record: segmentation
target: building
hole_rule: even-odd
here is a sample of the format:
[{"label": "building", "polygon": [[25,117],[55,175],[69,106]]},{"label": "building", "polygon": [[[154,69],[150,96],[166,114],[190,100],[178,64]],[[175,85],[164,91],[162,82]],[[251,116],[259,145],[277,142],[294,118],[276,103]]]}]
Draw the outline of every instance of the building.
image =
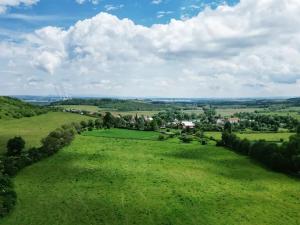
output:
[{"label": "building", "polygon": [[226,120],[232,124],[236,124],[240,122],[240,119],[238,118],[228,118],[228,120]]},{"label": "building", "polygon": [[217,119],[216,124],[220,126],[223,126],[225,124],[225,120],[223,119],[219,119],[221,118]]},{"label": "building", "polygon": [[189,128],[191,129],[195,128],[195,123],[194,123],[190,121],[183,121],[182,120],[181,125],[183,129]]}]

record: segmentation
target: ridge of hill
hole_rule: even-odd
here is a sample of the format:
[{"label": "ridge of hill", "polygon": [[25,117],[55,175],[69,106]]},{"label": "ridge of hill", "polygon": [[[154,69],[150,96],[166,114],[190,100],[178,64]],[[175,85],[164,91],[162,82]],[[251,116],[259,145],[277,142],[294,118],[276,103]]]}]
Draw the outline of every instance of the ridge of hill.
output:
[{"label": "ridge of hill", "polygon": [[44,107],[37,106],[27,103],[15,98],[4,96],[0,96],[0,119],[18,119],[24,117],[29,117],[39,115],[48,112],[48,109]]}]

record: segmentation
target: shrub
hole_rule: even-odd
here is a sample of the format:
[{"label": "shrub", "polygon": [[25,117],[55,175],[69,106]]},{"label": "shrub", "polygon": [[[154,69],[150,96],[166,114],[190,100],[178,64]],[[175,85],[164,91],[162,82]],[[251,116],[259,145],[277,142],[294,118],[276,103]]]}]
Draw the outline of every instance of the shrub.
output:
[{"label": "shrub", "polygon": [[180,140],[184,143],[188,143],[192,142],[193,138],[193,137],[189,135],[183,134],[182,136],[181,134]]},{"label": "shrub", "polygon": [[162,134],[161,133],[158,137],[158,140],[162,141],[166,139],[164,135]]},{"label": "shrub", "polygon": [[12,156],[16,156],[20,155],[25,146],[25,142],[23,138],[21,137],[15,137],[13,138],[9,140],[8,139],[7,146],[7,155]]},{"label": "shrub", "polygon": [[0,217],[7,215],[14,206],[16,202],[16,198],[17,198],[16,194],[13,188],[13,185],[9,177],[4,175],[0,174],[0,191],[1,189],[0,196]]}]

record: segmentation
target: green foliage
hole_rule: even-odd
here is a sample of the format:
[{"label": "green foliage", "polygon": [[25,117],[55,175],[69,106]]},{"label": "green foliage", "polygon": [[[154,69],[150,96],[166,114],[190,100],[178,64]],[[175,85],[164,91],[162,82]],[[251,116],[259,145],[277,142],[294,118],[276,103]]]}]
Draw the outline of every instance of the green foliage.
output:
[{"label": "green foliage", "polygon": [[183,134],[178,138],[184,143],[189,143],[193,141],[193,136],[185,134]]},{"label": "green foliage", "polygon": [[7,155],[10,156],[16,156],[20,155],[22,151],[25,147],[25,142],[23,138],[21,137],[15,137],[13,138],[9,140],[8,139],[7,146]]},{"label": "green foliage", "polygon": [[158,140],[163,141],[166,139],[165,135],[161,134],[158,136]]},{"label": "green foliage", "polygon": [[234,134],[226,131],[222,133],[222,142],[216,144],[219,145],[223,145],[232,149],[235,151],[245,155],[247,155],[274,170],[284,172],[299,174],[300,172],[298,157],[300,154],[300,135],[296,134],[296,135],[290,137],[290,141],[280,145],[273,143],[268,142],[264,140],[255,141],[252,145],[246,138],[242,140]]},{"label": "green foliage", "polygon": [[9,213],[13,208],[16,203],[16,200],[17,196],[15,191],[14,190],[13,185],[9,177],[4,175],[0,174],[0,213],[0,217],[3,217]]},{"label": "green foliage", "polygon": [[18,119],[24,117],[30,117],[38,115],[43,114],[49,111],[49,109],[45,107],[36,106],[23,102],[22,101],[15,98],[7,97],[1,97],[0,95],[0,119]]}]

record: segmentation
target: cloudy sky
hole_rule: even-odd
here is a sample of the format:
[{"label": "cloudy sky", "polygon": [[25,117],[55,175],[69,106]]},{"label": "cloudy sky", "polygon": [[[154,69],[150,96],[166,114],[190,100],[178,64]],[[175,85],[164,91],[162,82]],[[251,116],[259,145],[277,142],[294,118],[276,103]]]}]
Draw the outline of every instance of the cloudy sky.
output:
[{"label": "cloudy sky", "polygon": [[300,96],[300,0],[130,0],[0,0],[0,95],[18,95],[22,94],[41,95],[98,96],[174,97],[253,97]]}]

